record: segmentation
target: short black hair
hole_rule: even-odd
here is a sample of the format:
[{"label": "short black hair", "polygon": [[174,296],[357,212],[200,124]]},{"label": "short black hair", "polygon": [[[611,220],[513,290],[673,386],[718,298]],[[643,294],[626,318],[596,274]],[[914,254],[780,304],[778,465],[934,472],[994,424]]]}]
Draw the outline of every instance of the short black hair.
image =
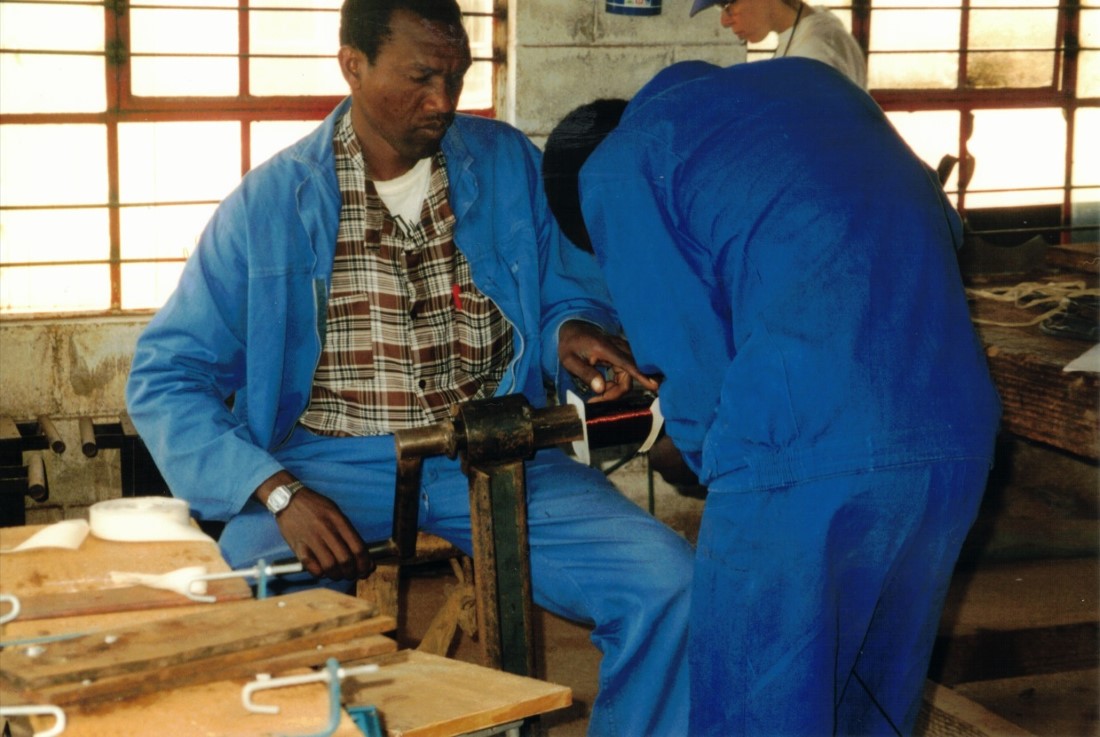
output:
[{"label": "short black hair", "polygon": [[617,126],[628,103],[622,99],[605,98],[596,100],[576,108],[566,115],[551,132],[543,149],[542,176],[549,206],[562,231],[576,246],[591,253],[593,249],[581,212],[578,176],[582,166],[596,148]]},{"label": "short black hair", "polygon": [[374,64],[381,47],[392,35],[391,20],[393,13],[398,10],[407,10],[425,19],[455,28],[465,33],[462,23],[462,12],[456,0],[344,0],[341,10],[339,40],[341,46],[349,46],[363,52],[370,64]]}]

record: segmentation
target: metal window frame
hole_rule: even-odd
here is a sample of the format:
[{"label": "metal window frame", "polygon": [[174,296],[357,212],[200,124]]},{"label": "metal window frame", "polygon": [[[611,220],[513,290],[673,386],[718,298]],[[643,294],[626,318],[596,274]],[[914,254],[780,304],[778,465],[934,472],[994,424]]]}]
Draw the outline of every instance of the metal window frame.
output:
[{"label": "metal window frame", "polygon": [[[3,269],[79,265],[108,265],[110,276],[110,308],[101,311],[16,313],[0,315],[0,319],[56,318],[75,315],[91,317],[149,313],[150,309],[122,309],[122,264],[181,263],[183,258],[137,258],[123,260],[121,250],[121,214],[124,207],[133,207],[135,203],[121,204],[119,177],[119,125],[130,122],[193,122],[232,121],[240,123],[240,176],[246,175],[251,163],[251,123],[259,121],[302,120],[321,120],[343,99],[343,95],[291,96],[257,96],[242,94],[232,97],[134,96],[131,85],[131,61],[134,56],[198,58],[198,54],[130,54],[130,11],[134,9],[183,10],[216,9],[210,6],[150,5],[124,0],[106,0],[96,3],[77,3],[64,0],[45,0],[51,5],[102,6],[105,20],[104,52],[41,51],[5,48],[4,53],[43,54],[63,56],[100,56],[105,58],[106,110],[92,113],[0,113],[0,124],[94,124],[105,126],[108,193],[107,202],[81,205],[62,205],[4,206],[4,210],[64,210],[107,207],[110,249],[106,260],[0,263]],[[507,0],[494,0],[492,12],[467,12],[466,17],[493,17],[493,53],[490,59],[475,57],[475,61],[493,62],[493,90],[498,89],[503,79],[507,36]],[[249,1],[239,0],[236,10],[219,5],[216,10],[239,13],[238,48],[242,52],[224,56],[237,59],[239,91],[249,90],[249,60],[255,58],[311,58],[301,55],[249,54]],[[279,7],[250,9],[268,11],[335,12],[329,9]],[[466,110],[464,112],[493,118],[498,97],[493,95],[494,108]],[[213,202],[157,202],[139,205],[217,204]]]},{"label": "metal window frame", "polygon": [[[957,48],[945,51],[958,54],[959,60],[955,89],[870,89],[870,94],[885,112],[959,111],[958,149],[961,158],[966,158],[975,110],[1019,110],[1033,108],[1060,109],[1066,121],[1066,138],[1061,210],[1061,243],[1069,242],[1075,229],[1072,220],[1072,197],[1074,192],[1073,173],[1077,111],[1082,108],[1100,108],[1100,97],[1078,98],[1076,94],[1079,56],[1081,49],[1079,39],[1081,0],[1062,0],[1058,5],[1010,6],[974,6],[970,0],[962,0],[960,6],[949,8],[961,12]],[[971,13],[1001,10],[1030,10],[1057,10],[1058,16],[1054,48],[1036,49],[1003,49],[1008,53],[1038,51],[1054,53],[1054,66],[1049,85],[1029,88],[970,88],[967,83],[969,63],[972,55],[991,53],[997,49],[972,50],[968,44]],[[871,7],[872,0],[852,0],[852,32],[867,58],[888,52],[869,52],[871,32],[875,10]],[[967,188],[964,181],[957,190],[957,207],[962,215],[966,215]],[[947,9],[929,5],[928,10]]]}]

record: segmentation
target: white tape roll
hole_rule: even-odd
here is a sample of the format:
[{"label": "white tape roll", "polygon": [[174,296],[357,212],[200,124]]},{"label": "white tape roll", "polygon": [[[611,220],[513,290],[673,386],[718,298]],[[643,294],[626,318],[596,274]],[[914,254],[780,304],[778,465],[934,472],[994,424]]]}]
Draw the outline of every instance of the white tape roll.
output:
[{"label": "white tape roll", "polygon": [[185,500],[167,497],[135,497],[109,500],[93,504],[88,511],[91,534],[104,540],[141,542],[152,541],[213,541],[210,537],[191,524],[188,504]]}]

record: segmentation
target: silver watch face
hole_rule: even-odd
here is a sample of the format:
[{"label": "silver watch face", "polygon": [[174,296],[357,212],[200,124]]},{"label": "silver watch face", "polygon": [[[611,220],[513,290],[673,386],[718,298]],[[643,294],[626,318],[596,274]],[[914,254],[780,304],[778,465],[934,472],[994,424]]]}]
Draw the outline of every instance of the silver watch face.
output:
[{"label": "silver watch face", "polygon": [[273,514],[283,510],[288,504],[292,495],[286,486],[279,486],[271,492],[267,500],[267,507]]}]

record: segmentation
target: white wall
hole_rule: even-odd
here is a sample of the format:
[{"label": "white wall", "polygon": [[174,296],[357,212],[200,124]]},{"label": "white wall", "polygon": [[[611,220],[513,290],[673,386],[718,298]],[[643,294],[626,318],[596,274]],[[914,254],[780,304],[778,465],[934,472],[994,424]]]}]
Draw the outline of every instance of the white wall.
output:
[{"label": "white wall", "polygon": [[[713,10],[688,19],[689,0],[665,0],[662,15],[647,17],[606,14],[602,0],[509,0],[508,78],[501,117],[514,123],[541,146],[557,121],[573,107],[600,97],[630,97],[658,70],[675,61],[698,58],[727,65],[744,59],[744,50],[719,26]],[[102,450],[91,460],[81,454],[77,421],[80,416],[113,423],[124,408],[124,389],[134,343],[147,317],[110,319],[6,320],[0,323],[0,415],[23,423],[43,414],[51,415],[68,447],[64,455],[43,452],[51,494],[45,504],[28,501],[27,520],[31,524],[84,515],[87,505],[119,493],[118,451]],[[643,462],[635,461],[611,476],[638,503],[648,505],[648,479]],[[658,515],[694,502],[681,498],[658,478],[655,483]]]},{"label": "white wall", "polygon": [[510,15],[515,27],[509,51],[510,74],[514,74],[515,94],[510,107],[506,106],[506,117],[541,146],[557,121],[574,107],[601,97],[629,98],[660,69],[676,61],[700,59],[726,65],[745,60],[744,47],[735,43],[732,34],[719,26],[717,12],[706,11],[689,20],[690,0],[664,0],[660,16],[625,16],[605,12],[603,0],[510,0]]}]

